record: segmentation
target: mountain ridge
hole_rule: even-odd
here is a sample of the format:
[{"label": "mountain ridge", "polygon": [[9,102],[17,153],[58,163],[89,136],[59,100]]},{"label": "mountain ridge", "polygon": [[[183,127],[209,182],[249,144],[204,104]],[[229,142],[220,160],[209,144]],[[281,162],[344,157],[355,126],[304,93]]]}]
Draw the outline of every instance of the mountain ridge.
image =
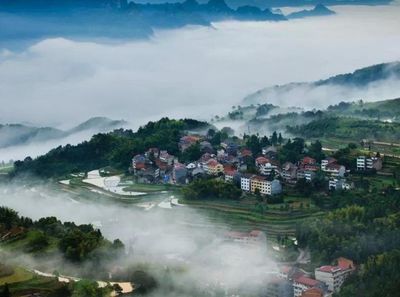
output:
[{"label": "mountain ridge", "polygon": [[[281,98],[287,96],[290,98],[292,92],[294,94],[302,91],[304,94],[306,88],[307,92],[308,93],[321,87],[361,88],[366,88],[372,84],[381,82],[390,79],[400,80],[400,61],[393,61],[395,62],[382,63],[357,69],[355,71],[348,73],[335,75],[328,78],[310,82],[293,82],[281,85],[270,86],[259,90],[246,96],[242,101],[247,104],[254,103],[262,103],[269,100],[267,99],[272,96]],[[338,98],[339,101],[344,99],[349,100],[352,98]]]},{"label": "mountain ridge", "polygon": [[114,120],[104,117],[93,117],[88,120],[79,124],[71,129],[63,130],[51,127],[38,127],[19,124],[0,124],[0,148],[4,148],[26,144],[45,141],[53,140],[67,137],[79,133],[92,130],[100,132],[108,131],[112,129],[124,127],[128,122],[121,120]]}]

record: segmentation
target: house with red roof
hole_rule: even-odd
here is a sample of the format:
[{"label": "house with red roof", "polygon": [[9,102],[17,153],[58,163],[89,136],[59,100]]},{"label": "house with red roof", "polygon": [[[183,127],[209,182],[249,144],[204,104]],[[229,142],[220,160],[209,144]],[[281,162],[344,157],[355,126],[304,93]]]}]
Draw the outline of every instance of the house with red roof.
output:
[{"label": "house with red roof", "polygon": [[230,241],[237,242],[242,244],[251,245],[266,245],[266,235],[263,231],[257,230],[253,230],[250,232],[240,232],[234,231],[228,232],[225,234],[225,238]]},{"label": "house with red roof", "polygon": [[200,137],[192,135],[187,135],[182,137],[181,137],[178,145],[180,150],[183,151],[184,151],[188,148],[196,143],[200,140]]},{"label": "house with red roof", "polygon": [[203,166],[203,168],[206,173],[210,175],[217,175],[224,172],[224,168],[223,165],[214,159],[209,159]]},{"label": "house with red roof", "polygon": [[294,279],[293,282],[294,297],[300,297],[303,293],[305,291],[312,288],[318,288],[323,289],[326,287],[324,283],[306,276],[301,276]]},{"label": "house with red roof", "polygon": [[255,164],[261,174],[267,176],[271,174],[273,170],[274,171],[278,171],[278,167],[276,162],[274,162],[269,159],[265,157],[262,156],[257,158],[256,157]]},{"label": "house with red roof", "polygon": [[310,288],[312,289],[308,289],[302,293],[301,297],[324,297],[324,291],[322,289],[318,288]]},{"label": "house with red roof", "polygon": [[354,271],[355,267],[353,261],[345,258],[338,258],[338,265],[333,266],[331,265],[326,265],[315,269],[315,278],[320,281],[324,283],[328,286],[329,291],[338,292],[343,284],[346,278]]}]

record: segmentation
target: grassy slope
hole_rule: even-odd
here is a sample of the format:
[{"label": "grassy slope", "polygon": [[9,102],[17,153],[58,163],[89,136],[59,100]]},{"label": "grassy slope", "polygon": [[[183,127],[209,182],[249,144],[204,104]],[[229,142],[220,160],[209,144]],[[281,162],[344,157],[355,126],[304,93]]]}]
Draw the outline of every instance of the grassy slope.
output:
[{"label": "grassy slope", "polygon": [[33,274],[30,272],[20,267],[15,267],[14,269],[14,273],[11,275],[3,277],[0,278],[0,286],[6,284],[6,283],[9,284],[15,283],[22,282],[29,280],[33,278]]},{"label": "grassy slope", "polygon": [[[286,211],[279,208],[285,204],[269,204],[265,213],[261,213],[256,207],[256,199],[248,197],[240,201],[216,200],[188,201],[189,200],[181,201],[187,204],[205,214],[212,221],[217,224],[224,224],[238,230],[248,231],[254,229],[260,229],[264,231],[269,235],[293,235],[294,233],[296,224],[303,220],[312,216],[318,216],[320,213],[317,208],[312,205],[310,199],[303,197],[286,196],[284,202],[291,202],[292,211]],[[300,203],[304,203],[302,209]]]}]

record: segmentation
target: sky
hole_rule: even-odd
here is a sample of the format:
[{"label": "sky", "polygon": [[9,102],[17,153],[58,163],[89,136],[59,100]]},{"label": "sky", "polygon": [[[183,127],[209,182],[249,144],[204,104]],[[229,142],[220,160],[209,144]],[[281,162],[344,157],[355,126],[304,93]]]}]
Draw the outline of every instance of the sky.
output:
[{"label": "sky", "polygon": [[[212,28],[202,27],[186,27],[182,29],[157,31],[150,40],[115,42],[76,41],[59,38],[43,40],[20,51],[15,51],[5,48],[0,49],[0,123],[24,122],[39,125],[49,125],[63,128],[70,127],[93,116],[105,116],[130,121],[135,128],[151,119],[156,120],[162,116],[179,117],[194,117],[208,120],[214,115],[224,115],[231,106],[239,103],[246,95],[264,87],[296,81],[307,81],[316,80],[377,63],[400,60],[400,5],[388,6],[336,6],[332,8],[338,12],[336,16],[310,18],[285,22],[227,22],[215,23]],[[299,98],[299,102],[288,102],[293,105],[304,105],[307,98]],[[324,105],[324,97],[320,102],[314,103]]]}]

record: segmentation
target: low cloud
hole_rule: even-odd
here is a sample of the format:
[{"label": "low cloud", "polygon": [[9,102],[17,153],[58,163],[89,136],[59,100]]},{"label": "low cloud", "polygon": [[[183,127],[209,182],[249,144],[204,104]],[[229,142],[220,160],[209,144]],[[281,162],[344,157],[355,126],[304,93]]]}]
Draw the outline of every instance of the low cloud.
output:
[{"label": "low cloud", "polygon": [[[123,118],[138,125],[164,115],[177,117],[190,116],[207,119],[212,115],[225,113],[227,108],[238,103],[244,96],[266,86],[296,81],[308,81],[321,79],[338,73],[348,72],[360,67],[399,59],[400,33],[399,6],[350,6],[338,7],[336,16],[310,18],[285,22],[227,22],[215,23],[213,27],[188,27],[178,30],[157,31],[151,40],[101,44],[92,41],[80,42],[61,38],[45,40],[33,45],[21,52],[14,52],[4,49],[0,59],[0,101],[2,105],[1,122],[12,122],[29,121],[46,125],[74,124],[94,115],[104,115],[116,118]],[[308,98],[300,98],[291,105],[302,103]]]},{"label": "low cloud", "polygon": [[[99,200],[95,202],[55,191],[54,188],[36,184],[35,186],[30,185],[0,186],[1,203],[16,210],[22,215],[36,219],[47,216],[55,216],[64,221],[73,221],[79,224],[93,223],[99,226],[105,237],[111,239],[120,238],[133,253],[122,259],[115,259],[114,265],[131,263],[148,267],[150,273],[156,277],[161,286],[152,296],[164,296],[164,288],[169,286],[175,288],[167,292],[173,296],[181,295],[186,296],[198,290],[204,293],[214,288],[223,288],[226,292],[252,288],[256,290],[261,290],[276,271],[276,265],[267,254],[266,250],[251,246],[225,241],[224,234],[229,229],[220,223],[216,224],[204,216],[186,206],[169,209],[162,209],[156,206],[147,212],[134,205],[121,205],[116,202],[106,202],[98,195]],[[27,256],[19,256],[18,259],[26,265],[30,265],[36,268],[40,265],[42,270],[50,273],[58,267],[46,267]],[[170,283],[166,284],[161,277],[167,266],[170,271]],[[73,269],[63,264],[70,274]],[[48,260],[47,265],[58,262]],[[159,198],[149,198],[156,202]]]}]

